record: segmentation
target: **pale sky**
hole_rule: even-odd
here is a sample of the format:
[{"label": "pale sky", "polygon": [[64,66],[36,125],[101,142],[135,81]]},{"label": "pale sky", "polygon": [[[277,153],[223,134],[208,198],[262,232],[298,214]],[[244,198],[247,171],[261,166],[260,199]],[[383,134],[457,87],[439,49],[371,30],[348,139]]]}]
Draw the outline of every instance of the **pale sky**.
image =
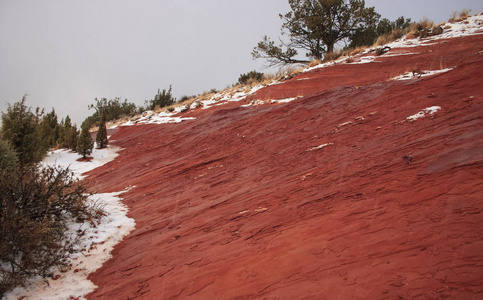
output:
[{"label": "pale sky", "polygon": [[[252,61],[251,51],[265,34],[277,41],[282,23],[277,14],[289,11],[288,0],[76,0],[0,0],[0,111],[6,111],[7,103],[13,104],[28,93],[27,105],[34,107],[39,106],[49,111],[54,107],[60,119],[68,114],[78,126],[92,112],[87,109],[88,104],[94,103],[94,98],[125,98],[139,105],[154,97],[158,88],[167,89],[171,83],[175,97],[202,93],[213,88],[222,89],[236,82],[240,74],[255,70],[265,72],[263,60]],[[416,21],[426,16],[436,23],[446,21],[455,10],[471,9],[472,14],[483,11],[483,0],[366,0],[366,6],[374,6],[382,16],[393,20],[402,15]]]}]

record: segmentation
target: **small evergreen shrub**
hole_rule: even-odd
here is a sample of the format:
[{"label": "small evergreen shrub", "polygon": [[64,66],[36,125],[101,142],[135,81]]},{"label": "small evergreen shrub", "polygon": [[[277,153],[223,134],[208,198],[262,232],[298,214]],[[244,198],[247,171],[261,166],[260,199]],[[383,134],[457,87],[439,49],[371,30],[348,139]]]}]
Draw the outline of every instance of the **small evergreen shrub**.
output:
[{"label": "small evergreen shrub", "polygon": [[241,74],[239,77],[238,82],[240,85],[246,85],[255,82],[260,82],[263,80],[264,76],[264,74],[256,71],[255,70],[245,74]]},{"label": "small evergreen shrub", "polygon": [[171,91],[172,93],[172,88],[170,85],[169,90],[166,90],[164,88],[161,92],[159,88],[158,91],[156,95],[155,95],[154,99],[150,100],[146,100],[146,105],[148,109],[153,110],[157,107],[163,108],[171,105],[175,103],[176,99],[172,96]]},{"label": "small evergreen shrub", "polygon": [[88,122],[84,122],[81,127],[82,128],[81,133],[78,138],[77,147],[77,152],[85,158],[92,153],[93,145],[93,141],[91,135],[89,131],[89,127]]},{"label": "small evergreen shrub", "polygon": [[106,124],[106,120],[104,111],[102,109],[101,114],[100,122],[96,138],[97,148],[103,149],[101,148],[106,148],[108,144],[107,131]]},{"label": "small evergreen shrub", "polygon": [[6,113],[2,113],[2,134],[1,138],[9,143],[13,150],[17,153],[19,161],[22,164],[36,163],[42,160],[48,150],[43,145],[41,138],[38,121],[40,117],[39,110],[37,107],[36,113],[32,112],[30,107],[25,106],[26,99],[25,95],[20,101],[8,106]]},{"label": "small evergreen shrub", "polygon": [[121,101],[121,98],[118,97],[110,100],[106,98],[100,98],[102,99],[95,98],[95,104],[91,104],[87,107],[90,109],[95,109],[94,113],[86,119],[90,127],[94,126],[99,124],[101,111],[104,110],[106,122],[113,120],[119,119],[123,116],[133,116],[137,113],[142,113],[145,109],[142,107],[136,107],[135,103],[128,102],[128,100]]}]

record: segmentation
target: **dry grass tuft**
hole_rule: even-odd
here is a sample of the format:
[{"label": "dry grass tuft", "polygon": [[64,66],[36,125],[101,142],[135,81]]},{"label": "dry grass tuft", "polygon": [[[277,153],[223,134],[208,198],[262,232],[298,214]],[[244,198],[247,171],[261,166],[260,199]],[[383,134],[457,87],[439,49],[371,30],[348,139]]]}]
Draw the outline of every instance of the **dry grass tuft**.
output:
[{"label": "dry grass tuft", "polygon": [[470,12],[472,11],[468,9],[465,9],[460,12],[454,11],[451,16],[449,20],[449,22],[453,23],[463,21],[470,17],[471,16]]},{"label": "dry grass tuft", "polygon": [[411,39],[415,38],[420,37],[420,33],[425,30],[428,29],[432,28],[434,26],[434,22],[426,18],[416,23],[411,24],[407,29],[406,39]]},{"label": "dry grass tuft", "polygon": [[408,31],[407,29],[403,30],[398,28],[394,28],[390,34],[388,34],[379,36],[374,46],[382,46],[397,40],[404,36],[407,32]]},{"label": "dry grass tuft", "polygon": [[338,49],[335,50],[331,52],[326,53],[324,56],[323,62],[327,62],[336,60],[340,57],[342,56],[342,50]]},{"label": "dry grass tuft", "polygon": [[364,46],[360,46],[358,47],[357,47],[353,49],[349,49],[350,51],[349,56],[353,56],[359,54],[363,52],[368,48]]},{"label": "dry grass tuft", "polygon": [[316,60],[313,60],[309,63],[307,67],[310,67],[308,68],[316,66],[322,63],[323,62],[319,59],[314,59]]}]

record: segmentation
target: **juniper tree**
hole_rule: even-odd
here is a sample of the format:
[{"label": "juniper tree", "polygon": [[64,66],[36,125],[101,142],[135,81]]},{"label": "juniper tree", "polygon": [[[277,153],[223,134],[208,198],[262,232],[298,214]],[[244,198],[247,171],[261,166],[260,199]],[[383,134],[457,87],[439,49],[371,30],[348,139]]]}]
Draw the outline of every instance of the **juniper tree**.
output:
[{"label": "juniper tree", "polygon": [[40,123],[40,134],[42,139],[43,147],[47,149],[56,146],[58,138],[58,118],[53,107],[51,112],[44,115]]},{"label": "juniper tree", "polygon": [[[311,59],[322,59],[325,53],[333,51],[335,46],[338,42],[350,40],[358,30],[377,23],[380,15],[374,11],[374,7],[366,8],[364,0],[288,0],[292,11],[279,16],[284,22],[281,30],[283,35],[287,35],[289,41],[285,42],[281,40],[281,45],[276,45],[267,35],[254,49],[251,55],[255,58],[266,58],[271,66],[298,63],[307,63]],[[297,49],[305,51],[309,60],[295,58],[298,54]]]},{"label": "juniper tree", "polygon": [[13,167],[17,164],[18,160],[17,155],[8,142],[0,139],[0,172],[2,172],[9,169]]},{"label": "juniper tree", "polygon": [[25,106],[26,98],[26,94],[20,101],[8,106],[6,113],[2,113],[2,139],[9,142],[11,146],[18,156],[19,162],[22,165],[38,163],[46,153],[45,147],[43,147],[39,129],[39,122],[40,116],[38,107],[37,109],[37,113],[33,113],[30,107]]},{"label": "juniper tree", "polygon": [[82,155],[83,157],[84,158],[92,153],[93,145],[93,141],[90,133],[89,130],[88,122],[84,122],[81,126],[81,132],[78,138],[77,143],[77,150],[78,154]]},{"label": "juniper tree", "polygon": [[100,122],[96,138],[97,148],[106,148],[108,144],[107,134],[105,113],[103,109],[101,112]]}]

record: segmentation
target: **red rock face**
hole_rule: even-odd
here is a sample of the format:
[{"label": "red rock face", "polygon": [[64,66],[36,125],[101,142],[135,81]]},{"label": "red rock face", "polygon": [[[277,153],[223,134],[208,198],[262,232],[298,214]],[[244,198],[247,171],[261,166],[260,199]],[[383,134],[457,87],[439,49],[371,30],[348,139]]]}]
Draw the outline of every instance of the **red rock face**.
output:
[{"label": "red rock face", "polygon": [[[89,278],[98,286],[88,299],[163,299],[192,297],[196,299],[302,299],[396,299],[428,298],[479,299],[483,298],[483,167],[483,54],[477,54],[483,46],[483,35],[448,40],[429,46],[406,49],[420,54],[380,58],[373,63],[357,65],[338,65],[301,74],[290,80],[261,90],[249,99],[279,99],[304,96],[290,103],[243,107],[237,102],[204,110],[198,109],[184,114],[198,119],[175,124],[123,127],[112,136],[112,144],[125,148],[116,160],[90,173],[86,181],[94,192],[119,191],[132,184],[137,187],[124,194],[130,217],[136,219],[136,229],[115,248],[112,259]],[[432,70],[455,67],[451,72],[405,81],[387,80],[412,69]],[[406,118],[430,106],[440,106],[441,110],[411,122]]]}]

